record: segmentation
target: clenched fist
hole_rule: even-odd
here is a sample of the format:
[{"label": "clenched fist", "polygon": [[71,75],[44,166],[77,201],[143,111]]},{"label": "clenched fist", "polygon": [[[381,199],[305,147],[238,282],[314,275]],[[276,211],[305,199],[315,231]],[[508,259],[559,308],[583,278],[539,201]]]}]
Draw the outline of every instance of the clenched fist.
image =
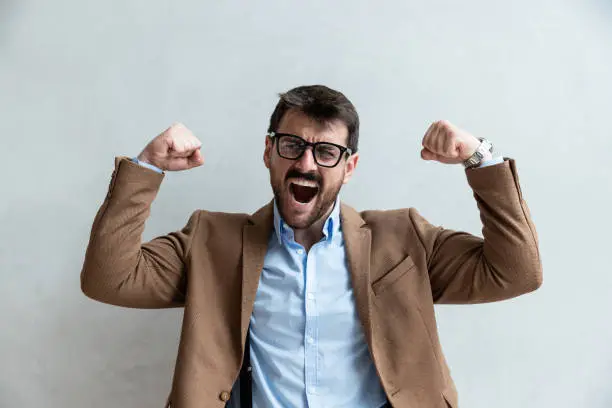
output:
[{"label": "clenched fist", "polygon": [[190,169],[199,166],[203,164],[203,158],[200,151],[201,143],[186,126],[180,123],[175,123],[150,142],[138,156],[138,160],[151,164],[165,171],[178,171]]},{"label": "clenched fist", "polygon": [[[426,132],[422,142],[423,148],[421,152],[421,157],[426,160],[432,160],[448,164],[454,164],[461,163],[471,157],[481,143],[480,140],[471,134],[457,127],[445,120],[441,120],[433,123]],[[484,160],[491,159],[489,152],[489,157],[485,157]]]}]

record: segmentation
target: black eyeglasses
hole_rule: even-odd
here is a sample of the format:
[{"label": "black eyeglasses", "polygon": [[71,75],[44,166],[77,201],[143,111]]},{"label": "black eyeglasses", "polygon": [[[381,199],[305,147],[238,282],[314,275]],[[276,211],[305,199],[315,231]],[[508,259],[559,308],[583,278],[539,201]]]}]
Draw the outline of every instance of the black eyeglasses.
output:
[{"label": "black eyeglasses", "polygon": [[280,156],[286,159],[297,160],[301,157],[309,146],[313,146],[313,156],[317,165],[330,168],[335,166],[340,162],[345,152],[349,156],[353,153],[350,148],[327,142],[321,142],[311,143],[298,136],[284,133],[269,132],[267,136],[277,139],[277,151]]}]

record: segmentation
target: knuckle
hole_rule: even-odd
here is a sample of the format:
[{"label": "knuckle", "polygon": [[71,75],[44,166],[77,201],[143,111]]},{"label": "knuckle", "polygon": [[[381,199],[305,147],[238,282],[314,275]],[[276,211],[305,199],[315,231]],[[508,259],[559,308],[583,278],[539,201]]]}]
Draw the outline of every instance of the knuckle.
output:
[{"label": "knuckle", "polygon": [[181,153],[183,152],[185,148],[184,143],[178,142],[177,141],[174,145],[174,150],[179,153]]},{"label": "knuckle", "polygon": [[172,124],[172,125],[168,130],[168,131],[172,136],[177,138],[181,137],[183,138],[189,135],[189,131],[183,124],[179,122],[176,122]]},{"label": "knuckle", "polygon": [[448,132],[451,128],[451,126],[449,122],[445,120],[444,120],[440,122],[439,128],[444,132]]}]

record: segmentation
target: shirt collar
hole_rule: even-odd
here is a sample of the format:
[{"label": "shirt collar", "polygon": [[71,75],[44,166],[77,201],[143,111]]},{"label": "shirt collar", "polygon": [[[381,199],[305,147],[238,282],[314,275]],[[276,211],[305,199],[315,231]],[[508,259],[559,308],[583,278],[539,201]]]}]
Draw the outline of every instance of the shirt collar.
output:
[{"label": "shirt collar", "polygon": [[[334,204],[334,208],[324,223],[322,232],[324,233],[325,240],[330,241],[340,232],[340,198],[338,196]],[[276,200],[274,200],[274,227],[277,238],[281,245],[283,236],[290,240],[294,240],[294,233],[292,228],[286,224],[282,218],[278,209]]]}]

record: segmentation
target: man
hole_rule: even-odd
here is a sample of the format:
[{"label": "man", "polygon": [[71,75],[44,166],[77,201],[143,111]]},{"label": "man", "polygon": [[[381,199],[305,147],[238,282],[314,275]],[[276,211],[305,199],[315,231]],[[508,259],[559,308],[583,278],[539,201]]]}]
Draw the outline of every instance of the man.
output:
[{"label": "man", "polygon": [[535,290],[541,285],[542,274],[536,233],[520,189],[514,160],[491,157],[491,144],[442,120],[431,125],[423,138],[421,158],[449,164],[465,163],[467,177],[481,212],[484,238],[433,226],[414,209],[358,212],[337,199],[341,186],[349,181],[358,164],[359,119],[353,105],[343,94],[323,86],[303,86],[282,94],[270,121],[263,158],[269,173],[275,199],[252,215],[195,211],[183,229],[141,244],[141,233],[165,171],[181,171],[202,165],[201,142],[183,125],[175,124],[151,141],[136,159],[117,158],[108,194],[94,221],[81,276],[82,290],[91,298],[114,305],[142,308],[184,307],[184,318],[173,383],[167,406],[182,408],[222,407],[231,399],[229,406],[282,407],[412,407],[427,408],[458,407],[456,391],[440,347],[433,303],[479,303],[506,299]]}]

